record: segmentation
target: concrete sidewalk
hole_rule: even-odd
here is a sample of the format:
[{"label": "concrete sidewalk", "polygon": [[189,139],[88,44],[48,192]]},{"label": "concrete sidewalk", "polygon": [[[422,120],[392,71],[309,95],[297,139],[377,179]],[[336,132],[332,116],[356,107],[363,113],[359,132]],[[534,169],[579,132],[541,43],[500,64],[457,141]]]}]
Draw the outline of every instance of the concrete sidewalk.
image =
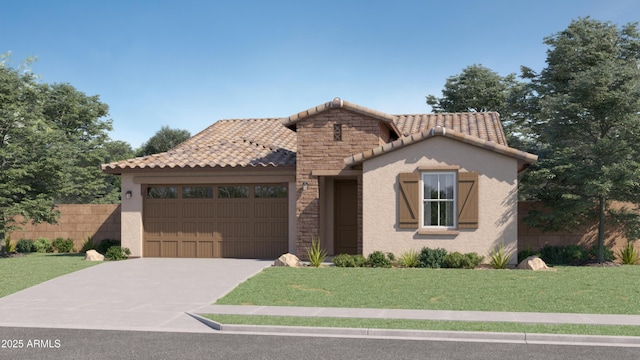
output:
[{"label": "concrete sidewalk", "polygon": [[390,319],[434,320],[447,321],[509,322],[539,324],[577,324],[600,325],[613,325],[618,326],[623,325],[640,326],[640,315],[615,315],[593,314],[555,313],[498,312],[468,311],[451,311],[396,309],[339,308],[315,307],[288,307],[266,306],[211,305],[194,309],[194,313],[201,314],[257,315],[284,316],[315,317],[358,318]]},{"label": "concrete sidewalk", "polygon": [[256,315],[316,317],[395,319],[468,321],[491,322],[508,322],[538,324],[578,324],[619,326],[623,325],[640,326],[640,316],[636,315],[563,314],[549,313],[484,312],[476,311],[445,311],[423,310],[389,309],[332,308],[211,305],[195,309],[191,316],[214,329],[227,333],[298,336],[348,337],[364,338],[471,342],[488,342],[522,344],[534,344],[588,346],[640,347],[640,337],[620,336],[603,336],[556,334],[481,332],[416,330],[361,328],[340,328],[248,325],[223,324],[204,318],[197,314]]}]

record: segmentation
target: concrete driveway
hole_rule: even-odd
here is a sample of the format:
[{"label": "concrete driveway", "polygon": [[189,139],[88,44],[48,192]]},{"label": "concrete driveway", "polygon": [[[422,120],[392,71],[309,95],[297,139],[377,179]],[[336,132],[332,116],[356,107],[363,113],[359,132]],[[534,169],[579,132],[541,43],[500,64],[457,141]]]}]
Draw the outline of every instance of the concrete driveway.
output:
[{"label": "concrete driveway", "polygon": [[89,329],[199,332],[211,332],[211,329],[185,313],[207,306],[230,291],[240,283],[270,265],[273,261],[237,259],[177,259],[143,258],[114,262],[108,262],[51,280],[0,299],[0,326]]}]

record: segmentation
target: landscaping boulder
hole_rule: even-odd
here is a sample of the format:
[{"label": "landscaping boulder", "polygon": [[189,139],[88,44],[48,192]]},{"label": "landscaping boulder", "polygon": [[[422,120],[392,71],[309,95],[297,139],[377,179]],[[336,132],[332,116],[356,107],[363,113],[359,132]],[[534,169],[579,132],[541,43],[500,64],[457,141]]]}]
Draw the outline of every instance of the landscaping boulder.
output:
[{"label": "landscaping boulder", "polygon": [[104,261],[104,255],[103,255],[99,253],[95,250],[88,250],[85,255],[85,260],[90,261]]},{"label": "landscaping boulder", "polygon": [[299,259],[295,255],[288,253],[281,255],[278,259],[276,259],[273,265],[276,266],[281,266],[298,267],[302,266],[302,264]]},{"label": "landscaping boulder", "polygon": [[550,270],[550,269],[542,259],[537,256],[530,256],[525,259],[518,265],[518,269],[531,270],[537,271],[540,270]]}]

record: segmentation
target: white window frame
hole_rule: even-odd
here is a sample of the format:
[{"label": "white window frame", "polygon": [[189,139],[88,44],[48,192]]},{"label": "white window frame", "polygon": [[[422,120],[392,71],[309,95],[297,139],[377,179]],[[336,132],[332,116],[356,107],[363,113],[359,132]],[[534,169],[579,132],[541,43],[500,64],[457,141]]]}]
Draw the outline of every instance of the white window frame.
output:
[{"label": "white window frame", "polygon": [[[430,229],[457,229],[457,201],[458,193],[457,184],[458,180],[457,171],[421,171],[420,182],[421,215],[420,220],[421,228]],[[430,175],[448,175],[453,176],[453,199],[439,199],[433,200],[429,199],[425,199],[424,189],[425,177]],[[425,222],[426,204],[435,201],[440,203],[443,202],[451,202],[453,210],[453,221],[452,225],[427,225]],[[438,186],[440,189],[440,179],[438,182]],[[437,222],[441,222],[440,218]]]}]

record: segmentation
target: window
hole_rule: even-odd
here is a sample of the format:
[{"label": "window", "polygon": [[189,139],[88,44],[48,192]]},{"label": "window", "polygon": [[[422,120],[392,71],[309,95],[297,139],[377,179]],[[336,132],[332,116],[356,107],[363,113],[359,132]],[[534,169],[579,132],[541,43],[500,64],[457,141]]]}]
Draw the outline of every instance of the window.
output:
[{"label": "window", "polygon": [[334,124],[333,127],[333,133],[334,141],[342,141],[342,125],[340,124]]},{"label": "window", "polygon": [[255,198],[287,198],[287,188],[283,185],[275,185],[271,186],[263,185],[256,185],[254,189]]},{"label": "window", "polygon": [[173,199],[177,198],[177,187],[173,186],[151,186],[147,188],[147,199]]},{"label": "window", "polygon": [[423,227],[454,227],[456,214],[455,210],[456,200],[456,172],[428,172],[422,174],[423,192]]},{"label": "window", "polygon": [[211,187],[201,186],[186,186],[182,188],[182,198],[185,199],[211,198],[213,197],[213,190]]},{"label": "window", "polygon": [[397,225],[399,229],[416,229],[423,228],[423,232],[437,231],[450,231],[454,229],[477,229],[479,224],[479,176],[477,172],[455,171],[439,169],[418,169],[424,172],[398,173],[397,202],[398,206],[397,219]]},{"label": "window", "polygon": [[249,198],[249,186],[219,186],[218,189],[218,198]]}]

